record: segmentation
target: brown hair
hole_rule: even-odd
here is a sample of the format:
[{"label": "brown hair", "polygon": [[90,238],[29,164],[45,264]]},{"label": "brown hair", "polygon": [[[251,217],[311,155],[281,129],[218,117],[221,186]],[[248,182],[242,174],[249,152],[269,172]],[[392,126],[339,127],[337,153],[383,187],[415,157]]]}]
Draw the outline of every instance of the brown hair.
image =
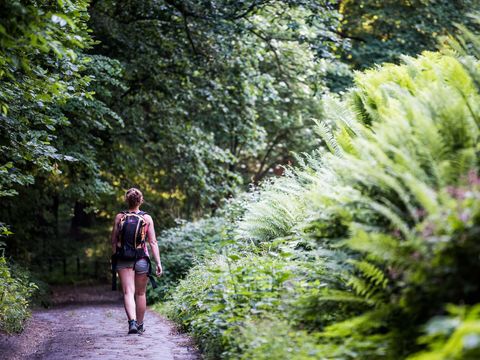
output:
[{"label": "brown hair", "polygon": [[135,188],[131,188],[127,190],[125,197],[125,199],[127,203],[129,208],[135,208],[135,207],[140,205],[143,201],[143,195],[141,191],[139,189]]}]

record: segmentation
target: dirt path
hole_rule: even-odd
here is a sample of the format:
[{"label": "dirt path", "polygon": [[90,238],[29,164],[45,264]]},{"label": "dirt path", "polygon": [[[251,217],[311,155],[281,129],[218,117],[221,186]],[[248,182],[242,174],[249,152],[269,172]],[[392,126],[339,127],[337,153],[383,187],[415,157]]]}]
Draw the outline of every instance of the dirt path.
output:
[{"label": "dirt path", "polygon": [[128,326],[121,298],[118,292],[112,292],[106,287],[84,287],[82,288],[55,288],[53,300],[55,304],[51,309],[43,310],[35,310],[24,332],[20,335],[8,336],[0,335],[0,359],[111,359],[120,360],[126,358],[131,358],[169,360],[196,360],[201,358],[190,338],[183,334],[178,333],[172,323],[148,309],[145,319],[145,333],[141,335],[127,335]]}]

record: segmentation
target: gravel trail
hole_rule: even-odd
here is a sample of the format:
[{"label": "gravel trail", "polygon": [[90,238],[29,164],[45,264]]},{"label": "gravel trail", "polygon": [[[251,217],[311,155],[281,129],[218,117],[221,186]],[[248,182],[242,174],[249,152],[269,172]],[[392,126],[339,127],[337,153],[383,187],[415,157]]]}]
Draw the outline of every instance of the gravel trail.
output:
[{"label": "gravel trail", "polygon": [[145,333],[141,335],[127,335],[128,326],[120,292],[111,292],[105,285],[95,287],[64,287],[54,289],[53,308],[35,310],[22,334],[9,336],[0,334],[0,359],[53,359],[113,359],[118,360],[128,358],[168,360],[193,360],[202,359],[190,337],[178,332],[172,323],[151,310],[147,310],[145,318]]}]

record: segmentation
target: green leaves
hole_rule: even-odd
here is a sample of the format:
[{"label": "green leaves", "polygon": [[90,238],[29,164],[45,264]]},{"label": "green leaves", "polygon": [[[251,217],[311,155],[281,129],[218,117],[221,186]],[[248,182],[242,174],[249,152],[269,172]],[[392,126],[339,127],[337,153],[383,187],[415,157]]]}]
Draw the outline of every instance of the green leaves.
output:
[{"label": "green leaves", "polygon": [[[168,296],[173,287],[177,285],[180,280],[185,277],[191,268],[209,258],[218,252],[228,238],[226,234],[231,228],[231,224],[225,218],[213,217],[211,218],[203,219],[197,222],[183,224],[182,226],[163,231],[159,236],[158,242],[164,269],[163,280],[159,288],[155,290],[149,288],[147,295],[150,301],[155,301],[160,300]],[[237,260],[235,253],[230,255],[231,260]]]},{"label": "green leaves", "polygon": [[28,308],[28,301],[33,294],[38,288],[34,283],[30,282],[28,273],[16,267],[16,273],[13,274],[7,263],[3,253],[0,257],[0,329],[7,333],[20,333],[23,329],[24,324],[26,319],[30,318],[30,312]]},{"label": "green leaves", "polygon": [[434,318],[429,321],[425,327],[425,335],[419,338],[419,343],[428,346],[429,349],[409,356],[407,360],[422,360],[449,359],[474,359],[480,355],[480,336],[479,305],[464,307],[451,305],[447,307],[448,315],[440,316]]},{"label": "green leaves", "polygon": [[455,32],[455,23],[471,23],[467,13],[476,10],[478,5],[475,1],[465,0],[443,1],[385,1],[381,2],[374,0],[349,0],[341,3],[340,10],[343,17],[341,28],[341,33],[349,42],[349,46],[342,50],[343,59],[358,69],[365,69],[377,64],[389,62],[398,63],[402,55],[416,56],[426,49],[432,51],[437,49],[438,38]]},{"label": "green leaves", "polygon": [[[265,184],[245,207],[245,215],[236,223],[235,240],[250,245],[225,255],[219,255],[191,271],[174,293],[171,313],[199,337],[211,356],[265,358],[289,358],[295,348],[294,358],[324,358],[347,359],[404,359],[424,348],[416,357],[427,358],[478,358],[477,309],[466,320],[462,309],[442,323],[431,319],[445,311],[447,304],[480,304],[480,289],[478,282],[480,248],[477,241],[480,229],[478,159],[471,155],[478,152],[479,130],[477,119],[480,109],[475,105],[480,95],[474,80],[478,74],[478,59],[469,63],[451,54],[425,53],[417,58],[405,57],[402,65],[385,65],[356,75],[356,87],[341,100],[328,98],[324,110],[336,112],[326,116],[328,124],[318,123],[318,129],[325,146],[316,153],[305,157],[301,166],[289,169],[284,177]],[[274,323],[284,325],[286,330],[252,335],[252,326]],[[196,283],[201,272],[213,267],[217,268],[207,275],[203,288]],[[430,320],[429,335],[421,337],[422,329]],[[200,311],[190,302],[203,297]],[[234,325],[231,332],[224,331],[230,320]],[[183,301],[182,313],[176,304]]]},{"label": "green leaves", "polygon": [[[74,95],[82,92],[88,84],[88,79],[79,76],[81,63],[77,61],[76,51],[90,45],[91,41],[84,25],[74,25],[85,20],[87,1],[78,1],[66,8],[56,8],[57,12],[51,13],[52,8],[48,6],[38,7],[31,4],[24,4],[18,1],[12,1],[2,6],[2,27],[0,33],[0,76],[3,80],[0,87],[1,129],[1,153],[0,162],[13,164],[10,172],[0,171],[0,191],[4,194],[11,193],[11,188],[15,185],[23,185],[33,182],[34,173],[39,170],[48,172],[53,170],[55,161],[61,158],[56,147],[51,145],[56,129],[65,124],[65,117],[58,108]],[[62,31],[56,26],[62,26]]]},{"label": "green leaves", "polygon": [[193,268],[186,279],[181,281],[169,304],[169,315],[182,324],[197,337],[202,338],[202,346],[207,355],[213,357],[221,353],[225,357],[237,356],[236,345],[240,333],[248,320],[275,313],[286,306],[282,297],[288,290],[288,281],[296,275],[301,265],[297,268],[279,259],[267,256],[258,256],[244,253],[234,256],[230,255],[217,257]]}]

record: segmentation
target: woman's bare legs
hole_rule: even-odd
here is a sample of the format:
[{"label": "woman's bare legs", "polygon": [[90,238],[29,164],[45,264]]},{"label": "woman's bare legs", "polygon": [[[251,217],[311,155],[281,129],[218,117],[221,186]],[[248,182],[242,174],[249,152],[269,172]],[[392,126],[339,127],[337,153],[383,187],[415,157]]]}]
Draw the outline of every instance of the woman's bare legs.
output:
[{"label": "woman's bare legs", "polygon": [[135,301],[134,297],[135,291],[135,274],[133,268],[126,268],[118,270],[118,272],[121,282],[122,288],[124,296],[124,305],[127,316],[129,320],[135,319]]},{"label": "woman's bare legs", "polygon": [[146,310],[146,288],[148,279],[147,274],[135,274],[135,297],[136,309],[137,323],[142,324],[144,319],[144,315]]},{"label": "woman's bare legs", "polygon": [[127,316],[129,320],[136,319],[139,324],[143,323],[145,311],[146,311],[146,288],[148,279],[147,274],[136,274],[132,268],[126,268],[118,271],[122,286],[124,297],[124,305]]}]

